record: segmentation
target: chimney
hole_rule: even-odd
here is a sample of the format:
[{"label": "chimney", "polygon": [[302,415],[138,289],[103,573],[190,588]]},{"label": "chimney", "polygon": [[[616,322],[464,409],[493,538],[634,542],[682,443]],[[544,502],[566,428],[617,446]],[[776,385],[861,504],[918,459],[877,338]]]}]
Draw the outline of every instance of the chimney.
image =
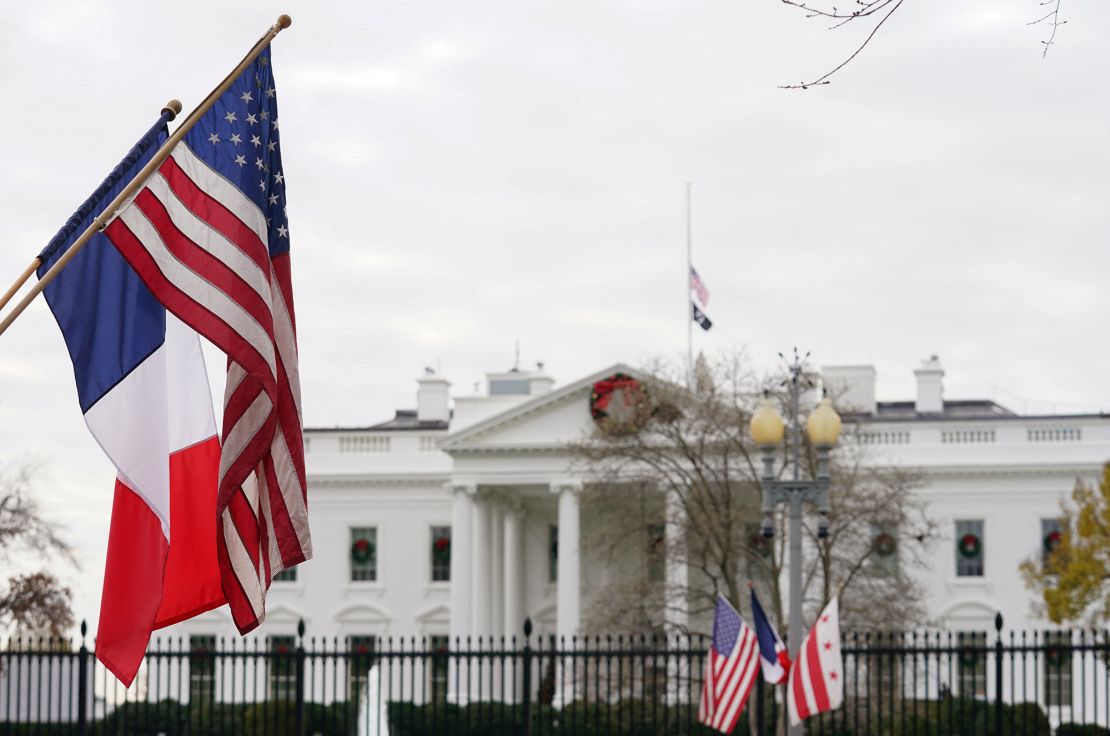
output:
[{"label": "chimney", "polygon": [[922,366],[914,371],[917,385],[917,392],[915,406],[916,412],[920,414],[939,414],[944,412],[943,393],[943,380],[944,372],[940,364],[938,356],[934,354],[927,360],[923,361]]},{"label": "chimney", "polygon": [[822,380],[830,398],[842,413],[856,413],[874,415],[876,411],[875,384],[876,372],[872,365],[850,365],[848,366],[822,366]]},{"label": "chimney", "polygon": [[449,397],[449,391],[450,383],[444,378],[437,375],[433,369],[425,367],[425,375],[418,379],[417,406],[417,420],[422,421],[437,421],[446,422],[450,420]]}]

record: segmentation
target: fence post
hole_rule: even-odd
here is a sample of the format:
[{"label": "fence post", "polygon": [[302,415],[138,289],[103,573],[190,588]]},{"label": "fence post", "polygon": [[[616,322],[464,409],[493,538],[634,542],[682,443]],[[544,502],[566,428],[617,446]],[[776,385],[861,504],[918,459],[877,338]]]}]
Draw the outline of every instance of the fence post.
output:
[{"label": "fence post", "polygon": [[305,662],[306,658],[304,643],[305,624],[302,618],[297,625],[298,645],[296,651],[296,685],[295,708],[295,733],[299,736],[304,736],[305,732],[304,713]]},{"label": "fence post", "polygon": [[531,736],[532,729],[531,702],[532,679],[531,675],[532,657],[532,649],[530,643],[530,638],[533,627],[530,617],[525,619],[524,626],[524,643],[522,659],[523,674],[522,679],[522,702],[523,736]]},{"label": "fence post", "polygon": [[994,622],[996,633],[995,656],[995,736],[1001,736],[1003,732],[1003,685],[1002,681],[1003,673],[1003,664],[1002,660],[1003,652],[1002,630],[1003,620],[1001,613],[997,611]]},{"label": "fence post", "polygon": [[77,716],[78,726],[77,733],[81,736],[87,735],[88,719],[88,714],[87,710],[88,700],[88,651],[85,640],[87,632],[87,621],[83,619],[80,626],[81,640],[81,645],[78,652],[78,691]]}]

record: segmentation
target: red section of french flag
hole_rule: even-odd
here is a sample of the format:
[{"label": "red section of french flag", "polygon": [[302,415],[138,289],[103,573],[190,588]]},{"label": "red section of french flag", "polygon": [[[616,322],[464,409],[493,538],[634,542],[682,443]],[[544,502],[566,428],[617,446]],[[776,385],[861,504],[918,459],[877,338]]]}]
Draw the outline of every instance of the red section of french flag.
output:
[{"label": "red section of french flag", "polygon": [[170,543],[166,539],[159,519],[147,502],[120,480],[116,482],[96,649],[97,658],[126,686],[130,686],[140,666],[152,631],[175,623],[224,604],[214,541],[216,537],[216,495],[220,450],[216,436],[172,454],[168,459],[170,474]]}]

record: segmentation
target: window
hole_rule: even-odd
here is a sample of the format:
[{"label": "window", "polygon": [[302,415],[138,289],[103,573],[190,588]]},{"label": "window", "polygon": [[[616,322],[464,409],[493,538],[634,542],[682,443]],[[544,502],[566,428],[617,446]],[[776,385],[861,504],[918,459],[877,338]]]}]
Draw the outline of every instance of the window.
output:
[{"label": "window", "polygon": [[216,636],[190,636],[189,641],[190,652],[189,667],[189,703],[194,704],[209,704],[214,701],[215,687],[215,662]]},{"label": "window", "polygon": [[871,572],[880,576],[893,577],[898,575],[898,541],[897,526],[890,524],[872,524],[870,533],[871,543],[871,550],[868,561]]},{"label": "window", "polygon": [[653,524],[646,527],[646,573],[648,581],[661,581],[665,579],[666,556],[665,551],[665,528],[663,524]]},{"label": "window", "polygon": [[431,531],[431,578],[433,582],[450,581],[451,555],[451,526],[432,526]]},{"label": "window", "polygon": [[549,525],[549,552],[548,556],[549,568],[549,582],[557,582],[558,576],[558,525]]},{"label": "window", "polygon": [[1057,518],[1041,519],[1042,547],[1042,561],[1046,563],[1048,558],[1055,549],[1061,543],[1063,528],[1061,520]]},{"label": "window", "polygon": [[430,666],[430,680],[429,687],[431,695],[431,702],[442,704],[446,702],[448,682],[448,636],[431,636],[430,641],[432,656]]},{"label": "window", "polygon": [[1044,678],[1045,704],[1049,706],[1072,706],[1072,668],[1071,633],[1067,631],[1045,631]]},{"label": "window", "polygon": [[958,694],[962,697],[986,696],[986,655],[987,637],[986,632],[958,632],[957,637],[958,648],[957,652],[958,682]]},{"label": "window", "polygon": [[269,641],[270,656],[269,663],[269,692],[271,700],[296,700],[296,645],[294,636],[270,636]]},{"label": "window", "polygon": [[361,528],[351,528],[350,567],[350,581],[377,581],[377,529],[373,527],[363,527]]},{"label": "window", "polygon": [[376,637],[372,635],[354,635],[348,637],[348,699],[352,702],[357,702],[362,689],[366,684],[369,672],[375,661]]},{"label": "window", "polygon": [[297,569],[295,565],[282,571],[272,577],[272,582],[295,582],[297,579]]},{"label": "window", "polygon": [[984,573],[984,555],[983,520],[962,520],[956,522],[956,573],[958,577],[981,577]]}]

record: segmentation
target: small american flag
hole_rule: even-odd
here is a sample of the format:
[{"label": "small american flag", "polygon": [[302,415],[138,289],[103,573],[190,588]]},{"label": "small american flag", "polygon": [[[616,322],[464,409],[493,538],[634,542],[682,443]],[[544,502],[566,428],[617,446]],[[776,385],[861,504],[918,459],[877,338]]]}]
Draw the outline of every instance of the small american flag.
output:
[{"label": "small american flag", "polygon": [[694,268],[691,265],[690,272],[690,287],[703,307],[707,307],[710,294],[709,291]]},{"label": "small american flag", "polygon": [[843,704],[843,668],[837,600],[834,596],[803,640],[795,661],[790,671],[787,689],[790,723],[797,726],[807,717],[836,709]]},{"label": "small american flag", "polygon": [[752,688],[759,665],[759,649],[755,634],[744,622],[732,605],[722,596],[718,596],[715,612],[712,644],[708,653],[705,675],[698,713],[698,721],[723,733],[730,733],[738,720]]},{"label": "small american flag", "polygon": [[218,528],[216,543],[223,589],[239,632],[246,633],[259,625],[265,616],[265,597],[272,575],[312,557],[308,522],[297,350],[290,271],[285,179],[281,161],[278,114],[268,46],[184,137],[154,175],[107,227],[105,233],[166,308],[228,355],[217,506]]}]

